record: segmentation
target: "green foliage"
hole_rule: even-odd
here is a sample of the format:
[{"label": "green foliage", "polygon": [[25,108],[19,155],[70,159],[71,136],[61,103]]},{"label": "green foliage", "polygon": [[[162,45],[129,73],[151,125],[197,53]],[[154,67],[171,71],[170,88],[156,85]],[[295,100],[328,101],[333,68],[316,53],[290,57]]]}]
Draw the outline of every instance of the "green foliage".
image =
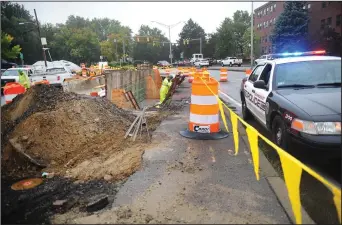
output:
[{"label": "green foliage", "polygon": [[190,43],[185,45],[183,41],[187,39],[195,39],[202,38],[202,46],[204,47],[206,40],[206,34],[203,28],[198,24],[191,19],[189,19],[183,27],[181,33],[179,34],[180,40],[179,38],[180,51],[184,52],[184,56],[185,58],[189,58],[193,55],[191,54],[200,53],[200,41],[198,40],[190,41]]},{"label": "green foliage", "polygon": [[232,56],[236,54],[236,50],[234,40],[234,25],[233,21],[229,18],[225,18],[225,19],[217,30],[216,55],[217,58],[224,58],[228,56]]},{"label": "green foliage", "polygon": [[307,50],[308,26],[309,19],[308,15],[307,10],[302,8],[305,6],[306,2],[296,1],[289,1],[284,3],[284,11],[279,17],[275,24],[271,38],[272,42],[275,47],[276,52],[293,51],[303,51]]},{"label": "green foliage", "polygon": [[14,38],[9,35],[5,33],[1,33],[1,58],[9,60],[10,59],[14,59],[18,58],[19,52],[20,54],[21,49],[19,45],[12,45],[12,41]]},{"label": "green foliage", "polygon": [[31,64],[38,60],[42,60],[42,53],[40,45],[40,41],[36,27],[32,24],[19,25],[20,22],[29,22],[34,23],[33,17],[30,14],[23,6],[17,3],[1,1],[1,33],[6,33],[14,37],[15,37],[12,42],[13,45],[20,45],[20,46],[25,57],[25,63]]},{"label": "green foliage", "polygon": [[160,29],[156,28],[150,28],[149,26],[145,25],[141,25],[140,30],[139,28],[138,35],[141,36],[148,36],[150,40],[150,42],[146,43],[136,42],[134,45],[134,49],[133,58],[136,60],[146,60],[150,62],[151,63],[155,63],[158,61],[164,60],[168,60],[169,56],[169,43],[162,44],[161,42],[169,42],[169,41],[164,35]]},{"label": "green foliage", "polygon": [[[250,27],[248,28],[247,28],[242,38],[243,42],[243,54],[244,58],[250,58],[250,53],[251,46],[250,48],[251,38],[251,31]],[[253,32],[253,54],[255,57],[259,57],[260,55],[260,49],[259,45],[260,41],[260,37],[255,33],[257,32]]]}]

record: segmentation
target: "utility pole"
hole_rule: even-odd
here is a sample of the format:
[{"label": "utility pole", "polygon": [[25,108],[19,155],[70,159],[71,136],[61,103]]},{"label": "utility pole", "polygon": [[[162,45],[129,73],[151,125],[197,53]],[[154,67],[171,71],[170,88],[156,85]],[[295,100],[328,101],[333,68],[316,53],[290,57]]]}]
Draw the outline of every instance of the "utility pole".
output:
[{"label": "utility pole", "polygon": [[200,38],[200,54],[202,54],[202,38]]},{"label": "utility pole", "polygon": [[251,58],[250,56],[251,60],[251,70],[253,67],[253,63],[254,59],[253,58],[253,48],[254,50],[253,43],[253,28],[254,30],[253,25],[254,16],[253,7],[253,2],[251,2]]},{"label": "utility pole", "polygon": [[172,65],[172,61],[173,57],[172,54],[172,50],[171,35],[171,28],[169,25],[168,29],[169,27],[169,42],[170,40],[169,49],[169,56],[171,65]]},{"label": "utility pole", "polygon": [[123,41],[123,54],[124,58],[123,56],[123,62],[126,62],[126,58],[125,54],[126,56],[125,51],[125,38]]},{"label": "utility pole", "polygon": [[[40,28],[37,16],[36,10],[34,8],[34,12],[37,25],[38,32],[40,40],[41,43],[41,35]],[[47,69],[47,64],[45,51],[44,48],[43,50],[44,46],[42,43],[43,59],[44,57],[45,66]]]}]

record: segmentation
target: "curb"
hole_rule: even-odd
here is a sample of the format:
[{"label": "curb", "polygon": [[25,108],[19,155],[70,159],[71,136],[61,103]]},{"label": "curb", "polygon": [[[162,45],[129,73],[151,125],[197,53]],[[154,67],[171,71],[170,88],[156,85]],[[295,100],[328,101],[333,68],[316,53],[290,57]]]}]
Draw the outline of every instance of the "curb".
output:
[{"label": "curb", "polygon": [[[260,169],[261,173],[263,174],[267,182],[272,190],[276,196],[280,204],[283,208],[288,217],[293,224],[296,224],[295,217],[294,217],[290,201],[289,200],[288,194],[285,182],[284,181],[275,170],[262,151],[261,150],[259,151]],[[301,207],[302,209],[302,224],[316,224],[309,215],[303,207]],[[240,135],[240,136],[243,141],[245,145],[249,147],[248,137]]]}]

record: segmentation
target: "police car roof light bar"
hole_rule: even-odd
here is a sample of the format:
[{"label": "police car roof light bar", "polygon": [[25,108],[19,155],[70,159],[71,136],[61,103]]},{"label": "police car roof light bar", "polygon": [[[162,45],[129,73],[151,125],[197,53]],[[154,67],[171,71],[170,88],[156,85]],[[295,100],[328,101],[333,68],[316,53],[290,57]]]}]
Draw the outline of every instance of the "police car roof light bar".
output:
[{"label": "police car roof light bar", "polygon": [[287,52],[283,53],[271,54],[269,55],[273,58],[278,57],[289,57],[296,56],[307,55],[305,56],[314,55],[319,55],[324,54],[327,52],[324,50],[319,50],[317,51],[300,52],[293,52],[291,53]]}]

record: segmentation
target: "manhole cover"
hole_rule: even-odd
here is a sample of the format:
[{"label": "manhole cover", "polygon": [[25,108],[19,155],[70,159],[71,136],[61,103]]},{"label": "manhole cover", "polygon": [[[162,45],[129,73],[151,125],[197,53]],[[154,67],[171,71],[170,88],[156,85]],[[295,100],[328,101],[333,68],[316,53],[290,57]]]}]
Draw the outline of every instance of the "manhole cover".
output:
[{"label": "manhole cover", "polygon": [[31,179],[26,179],[15,183],[11,186],[12,190],[24,190],[33,188],[41,184],[44,181],[40,178],[29,178]]}]

